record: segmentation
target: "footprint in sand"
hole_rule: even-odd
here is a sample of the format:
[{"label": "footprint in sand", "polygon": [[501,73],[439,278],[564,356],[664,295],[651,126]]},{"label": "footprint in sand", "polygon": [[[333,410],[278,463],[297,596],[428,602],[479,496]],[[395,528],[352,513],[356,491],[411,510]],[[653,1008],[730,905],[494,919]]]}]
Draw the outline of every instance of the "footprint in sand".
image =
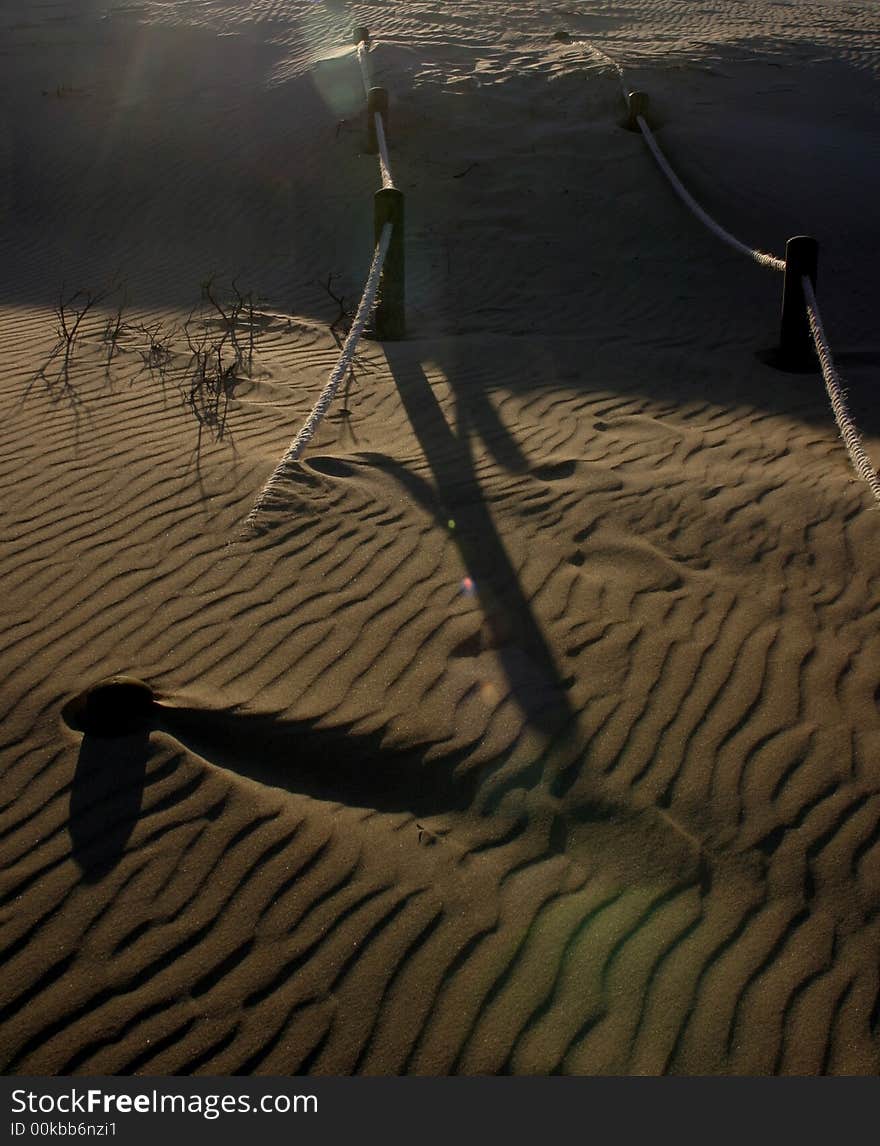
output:
[{"label": "footprint in sand", "polygon": [[578,465],[574,459],[566,459],[558,462],[548,463],[535,467],[532,472],[534,476],[543,481],[555,481],[572,477]]},{"label": "footprint in sand", "polygon": [[355,474],[355,467],[343,459],[329,455],[318,455],[309,459],[305,464],[311,469],[325,476],[340,478],[352,478]]}]

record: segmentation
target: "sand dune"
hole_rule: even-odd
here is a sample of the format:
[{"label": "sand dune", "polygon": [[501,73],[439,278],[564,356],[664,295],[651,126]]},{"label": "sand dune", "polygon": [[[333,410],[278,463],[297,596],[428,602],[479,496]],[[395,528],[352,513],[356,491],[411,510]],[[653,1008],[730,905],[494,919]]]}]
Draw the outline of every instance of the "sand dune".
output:
[{"label": "sand dune", "polygon": [[[9,1074],[875,1073],[880,1065],[880,564],[877,514],[840,445],[819,375],[773,371],[762,355],[777,339],[779,278],[721,246],[676,201],[638,135],[624,130],[619,81],[590,47],[610,53],[650,96],[659,141],[692,192],[736,235],[776,254],[800,230],[820,238],[819,300],[870,455],[880,459],[875,322],[878,16],[871,4],[693,3],[633,0],[613,4],[201,2],[60,3],[4,5],[0,293],[2,693],[2,1066]],[[407,201],[408,339],[360,344],[354,379],[252,532],[243,527],[254,498],[315,401],[337,356],[335,292],[353,308],[370,261],[376,158],[363,154],[362,81],[350,43],[353,24],[371,26],[375,77],[391,90],[391,159]],[[254,346],[229,396],[194,393],[186,335],[218,330],[201,283],[229,300],[235,283],[255,300]],[[124,731],[83,724],[71,699],[114,673],[141,678],[155,696]],[[56,351],[54,304],[78,290],[110,293],[88,313],[69,361]],[[106,331],[123,299],[125,327],[115,347]]]}]

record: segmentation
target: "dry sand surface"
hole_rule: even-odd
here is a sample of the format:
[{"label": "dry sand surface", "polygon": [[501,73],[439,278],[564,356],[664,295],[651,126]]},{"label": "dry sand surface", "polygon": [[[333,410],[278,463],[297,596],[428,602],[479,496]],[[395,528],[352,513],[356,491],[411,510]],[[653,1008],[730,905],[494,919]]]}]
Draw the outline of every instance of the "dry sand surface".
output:
[{"label": "dry sand surface", "polygon": [[[819,300],[870,455],[879,461],[880,13],[876,4],[624,0],[589,3],[265,0],[3,0],[0,11],[0,403],[2,658],[2,1068],[9,1073],[876,1073],[880,1055],[880,517],[841,448],[819,375],[779,373],[759,356],[776,341],[781,278],[721,245],[677,201],[638,134],[623,130],[619,81],[589,44],[620,60],[632,85],[650,93],[658,140],[693,193],[736,236],[778,254],[797,232],[821,240]],[[350,38],[353,24],[370,25],[375,78],[391,91],[391,159],[407,202],[408,338],[361,344],[354,379],[254,533],[242,529],[253,500],[316,399],[338,354],[327,282],[353,308],[370,263],[377,160],[364,152],[363,85]],[[221,328],[201,283],[225,306],[234,281],[257,308],[229,400],[195,383],[182,328],[209,351]],[[157,698],[126,731],[80,726],[71,697],[118,672],[147,681]],[[78,291],[106,294],[84,317],[68,361],[56,352],[54,304]]]}]

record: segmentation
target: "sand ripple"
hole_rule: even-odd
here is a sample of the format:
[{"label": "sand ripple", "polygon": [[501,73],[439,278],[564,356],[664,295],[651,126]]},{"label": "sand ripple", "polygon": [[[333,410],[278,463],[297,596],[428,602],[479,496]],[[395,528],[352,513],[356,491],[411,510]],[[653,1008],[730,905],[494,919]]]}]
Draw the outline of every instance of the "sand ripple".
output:
[{"label": "sand ripple", "polygon": [[[788,5],[744,3],[723,20],[710,4],[629,2],[579,12],[500,4],[361,6],[382,39],[398,94],[395,162],[410,203],[411,338],[362,348],[351,388],[253,535],[241,529],[253,498],[311,405],[337,355],[326,274],[350,295],[366,263],[374,163],[357,154],[359,126],[349,117],[343,6],[285,2],[152,4],[113,9],[120,43],[142,60],[140,95],[122,67],[89,95],[46,95],[18,52],[28,30],[3,14],[21,84],[13,98],[22,184],[44,189],[5,232],[0,351],[0,554],[3,780],[0,812],[3,1069],[13,1073],[877,1073],[880,1014],[880,561],[869,497],[851,477],[817,378],[774,373],[757,354],[774,339],[778,282],[715,249],[658,181],[639,139],[621,130],[613,79],[575,54],[578,36],[597,36],[656,81],[670,146],[728,225],[771,246],[792,210],[847,233],[841,200],[872,136],[856,110],[875,60],[870,6]],[[152,370],[132,344],[108,361],[104,309],[87,325],[68,373],[47,369],[58,279],[100,286],[121,249],[131,252],[131,316],[180,324],[205,274],[243,271],[266,294],[252,368],[231,397],[225,427],[198,423],[184,393],[185,359]],[[837,108],[850,124],[849,149],[815,184],[771,182],[759,131],[754,168],[697,143],[706,122],[686,115],[695,94],[716,114],[725,72],[742,98],[727,122],[744,132],[785,58],[796,95],[818,50],[835,56],[835,102],[808,95],[821,139]],[[865,301],[876,229],[866,213],[862,246],[829,242],[827,322],[852,352],[852,399],[877,457]],[[123,735],[105,737],[63,721],[69,698],[119,672],[147,681],[157,697]],[[104,170],[125,176],[124,195],[77,148],[128,107]],[[207,69],[163,84],[160,47]],[[88,52],[93,26],[73,15],[64,33]],[[38,23],[47,77],[61,58]],[[161,110],[177,100],[176,128],[160,132]],[[803,128],[795,98],[778,113]]]}]

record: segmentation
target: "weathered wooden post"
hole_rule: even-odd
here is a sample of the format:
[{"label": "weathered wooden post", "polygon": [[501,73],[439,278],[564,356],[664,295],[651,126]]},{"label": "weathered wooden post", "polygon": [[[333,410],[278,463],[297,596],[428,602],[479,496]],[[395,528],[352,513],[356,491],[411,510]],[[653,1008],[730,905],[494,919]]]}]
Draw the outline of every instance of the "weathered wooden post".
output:
[{"label": "weathered wooden post", "polygon": [[379,285],[378,301],[373,320],[373,336],[380,341],[399,340],[405,337],[405,257],[404,234],[404,194],[396,188],[383,188],[374,194],[374,242],[378,244],[384,225],[389,222],[392,226],[392,234]]},{"label": "weathered wooden post", "polygon": [[818,243],[814,237],[802,235],[790,238],[786,244],[779,354],[780,365],[792,369],[808,369],[816,365],[814,346],[810,329],[801,277],[807,276],[815,291],[817,274],[818,254]]},{"label": "weathered wooden post", "polygon": [[640,127],[638,123],[638,117],[641,116],[647,121],[649,106],[649,98],[646,93],[638,91],[633,91],[628,94],[627,101],[628,114],[625,126],[628,130],[635,131],[641,131]]}]

